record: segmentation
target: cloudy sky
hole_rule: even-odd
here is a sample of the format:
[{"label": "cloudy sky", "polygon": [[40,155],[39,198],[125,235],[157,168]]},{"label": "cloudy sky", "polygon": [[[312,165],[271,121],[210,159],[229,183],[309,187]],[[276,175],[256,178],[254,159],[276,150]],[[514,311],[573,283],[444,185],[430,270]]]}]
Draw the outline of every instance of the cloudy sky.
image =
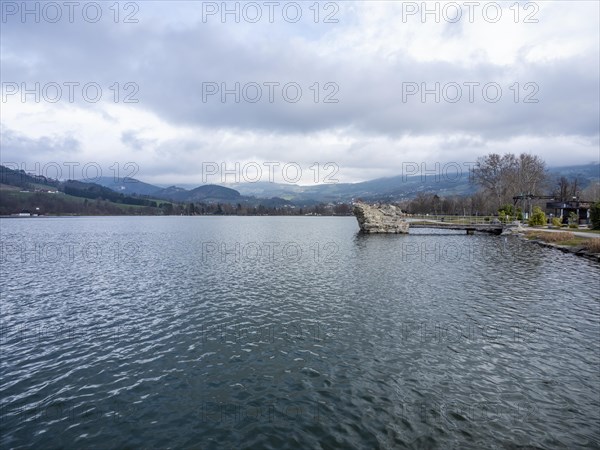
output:
[{"label": "cloudy sky", "polygon": [[[335,179],[350,182],[400,174],[407,163],[426,164],[428,168],[449,162],[468,163],[489,152],[538,153],[550,166],[599,162],[599,68],[599,2],[426,2],[202,2],[198,1],[80,2],[73,7],[60,2],[2,2],[1,45],[2,100],[1,113],[1,162],[23,165],[30,171],[46,167],[45,174],[53,177],[52,167],[62,166],[65,179],[70,165],[79,179],[85,164],[90,178],[98,166],[105,176],[135,172],[135,177],[155,184],[197,184],[220,181],[205,175],[222,165],[243,178],[256,179],[256,166],[262,167],[261,180],[267,182],[270,162],[276,181],[296,180],[295,169],[302,169],[301,184],[309,184],[332,173],[330,162],[338,168]],[[285,164],[288,177],[281,177]]]}]

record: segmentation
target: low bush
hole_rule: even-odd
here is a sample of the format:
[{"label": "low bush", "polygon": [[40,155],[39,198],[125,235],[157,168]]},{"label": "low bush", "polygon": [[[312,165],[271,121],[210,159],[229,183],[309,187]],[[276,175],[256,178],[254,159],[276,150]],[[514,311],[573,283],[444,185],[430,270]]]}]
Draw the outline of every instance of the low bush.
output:
[{"label": "low bush", "polygon": [[534,206],[532,215],[528,222],[529,226],[542,226],[546,224],[546,216],[544,212],[539,207],[535,207]]}]

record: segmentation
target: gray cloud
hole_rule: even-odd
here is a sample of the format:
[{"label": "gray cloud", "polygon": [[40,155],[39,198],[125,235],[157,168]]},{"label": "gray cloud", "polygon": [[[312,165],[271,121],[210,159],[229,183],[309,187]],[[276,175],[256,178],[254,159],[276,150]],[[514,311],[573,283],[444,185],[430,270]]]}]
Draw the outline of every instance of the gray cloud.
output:
[{"label": "gray cloud", "polygon": [[80,152],[81,144],[77,139],[67,135],[44,136],[37,138],[31,138],[2,126],[2,163],[14,162],[19,163],[26,161],[47,162],[55,158],[60,158],[73,157],[77,158],[77,154]]},{"label": "gray cloud", "polygon": [[[3,80],[19,82],[98,82],[103,88],[103,100],[111,101],[113,83],[120,82],[122,104],[124,82],[132,82],[139,86],[138,102],[130,107],[151,113],[174,127],[208,130],[226,129],[288,137],[335,130],[347,130],[363,139],[348,146],[344,157],[353,164],[373,150],[365,144],[370,139],[396,140],[406,136],[443,137],[437,151],[468,156],[484,153],[489,143],[527,136],[541,137],[570,136],[592,143],[598,141],[600,116],[599,93],[598,34],[589,36],[592,50],[547,60],[531,61],[526,59],[527,49],[537,43],[523,42],[522,51],[512,64],[500,64],[483,58],[467,63],[440,58],[421,59],[400,50],[391,53],[351,51],[350,46],[333,53],[320,47],[361,25],[349,7],[341,7],[339,24],[326,26],[305,20],[298,24],[281,23],[269,24],[202,23],[193,3],[170,8],[164,3],[140,10],[140,24],[114,24],[108,19],[95,24],[78,21],[72,24],[26,23],[14,22],[2,25]],[[161,143],[141,136],[138,132],[127,127],[119,132],[121,142],[133,152],[146,151],[172,161],[171,172],[184,174],[191,155],[210,152],[209,143],[185,137]],[[3,150],[31,148],[31,152],[67,152],[69,147],[76,151],[83,143],[2,133]],[[233,87],[235,82],[259,84],[263,91],[261,102],[234,101],[231,94],[223,104],[217,94],[203,101],[203,82]],[[449,86],[446,93],[455,94],[449,84],[457,83],[462,88],[462,99],[455,104],[442,98],[436,103],[430,94],[423,103],[418,94],[403,98],[403,87],[408,83]],[[282,84],[297,82],[304,93],[297,103],[286,102],[280,93]],[[445,25],[441,35],[450,40],[467,40],[462,23]],[[485,101],[480,86],[493,82],[503,89],[499,102]],[[220,158],[242,158],[244,150],[249,157],[261,153],[261,148],[231,148]],[[278,83],[274,103],[269,102],[266,82]],[[473,103],[468,100],[468,82],[478,82]],[[93,109],[100,106],[75,99],[78,107]],[[339,103],[323,103],[324,94],[332,93]],[[319,82],[319,102],[314,102],[314,82]],[[519,100],[515,102],[514,83],[519,82]],[[524,103],[527,93],[538,103]],[[561,145],[547,154],[556,154],[565,147]],[[335,83],[325,92],[324,83]],[[246,93],[255,94],[252,87]]]},{"label": "gray cloud", "polygon": [[121,134],[121,141],[126,145],[134,150],[143,150],[149,146],[154,144],[156,142],[150,139],[146,139],[138,137],[138,133],[132,130],[127,130]]}]

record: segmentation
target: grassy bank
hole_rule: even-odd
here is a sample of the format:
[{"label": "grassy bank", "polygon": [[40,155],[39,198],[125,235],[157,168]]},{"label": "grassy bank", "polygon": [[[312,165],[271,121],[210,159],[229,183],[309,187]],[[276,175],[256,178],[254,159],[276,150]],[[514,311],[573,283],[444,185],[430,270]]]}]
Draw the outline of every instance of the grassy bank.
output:
[{"label": "grassy bank", "polygon": [[546,232],[539,230],[527,230],[524,235],[527,239],[540,241],[553,244],[558,246],[571,247],[579,247],[591,253],[600,253],[600,238],[588,238],[575,236],[572,232],[565,231],[563,232]]}]

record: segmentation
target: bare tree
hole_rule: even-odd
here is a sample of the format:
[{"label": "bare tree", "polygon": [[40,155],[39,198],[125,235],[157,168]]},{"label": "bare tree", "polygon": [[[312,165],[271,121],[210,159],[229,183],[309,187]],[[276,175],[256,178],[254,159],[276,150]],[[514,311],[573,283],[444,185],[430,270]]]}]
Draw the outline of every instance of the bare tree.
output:
[{"label": "bare tree", "polygon": [[496,207],[508,203],[512,203],[512,197],[516,195],[535,195],[540,194],[547,184],[547,175],[544,161],[536,155],[522,154],[518,157],[512,154],[508,153],[503,155],[492,154],[479,158],[473,171],[473,180],[482,187],[487,196],[491,198]]},{"label": "bare tree", "polygon": [[526,194],[536,195],[540,194],[548,185],[548,176],[546,170],[545,163],[542,159],[535,155],[527,154],[524,153],[519,156],[517,165],[518,177],[515,184],[516,194],[528,195]]},{"label": "bare tree", "polygon": [[490,205],[489,199],[487,197],[483,192],[477,192],[471,196],[471,200],[473,209],[476,215],[485,215],[492,211],[493,213],[493,209]]},{"label": "bare tree", "polygon": [[493,197],[498,206],[505,202],[509,195],[510,185],[514,180],[517,166],[517,161],[514,155],[510,154],[501,155],[493,153],[479,158],[473,171],[473,178],[476,183],[483,187],[487,194]]},{"label": "bare tree", "polygon": [[568,201],[575,197],[580,198],[582,193],[581,190],[581,183],[578,177],[575,177],[571,180],[564,176],[561,176],[556,183],[556,187],[553,194],[561,201]]},{"label": "bare tree", "polygon": [[581,193],[581,198],[586,201],[596,202],[600,200],[600,182],[595,182],[586,187]]},{"label": "bare tree", "polygon": [[575,197],[579,198],[581,195],[580,181],[578,177],[576,177],[572,180],[571,185],[571,197]]},{"label": "bare tree", "polygon": [[566,201],[569,195],[570,185],[569,180],[564,175],[557,180],[556,188],[553,195],[560,201]]}]

